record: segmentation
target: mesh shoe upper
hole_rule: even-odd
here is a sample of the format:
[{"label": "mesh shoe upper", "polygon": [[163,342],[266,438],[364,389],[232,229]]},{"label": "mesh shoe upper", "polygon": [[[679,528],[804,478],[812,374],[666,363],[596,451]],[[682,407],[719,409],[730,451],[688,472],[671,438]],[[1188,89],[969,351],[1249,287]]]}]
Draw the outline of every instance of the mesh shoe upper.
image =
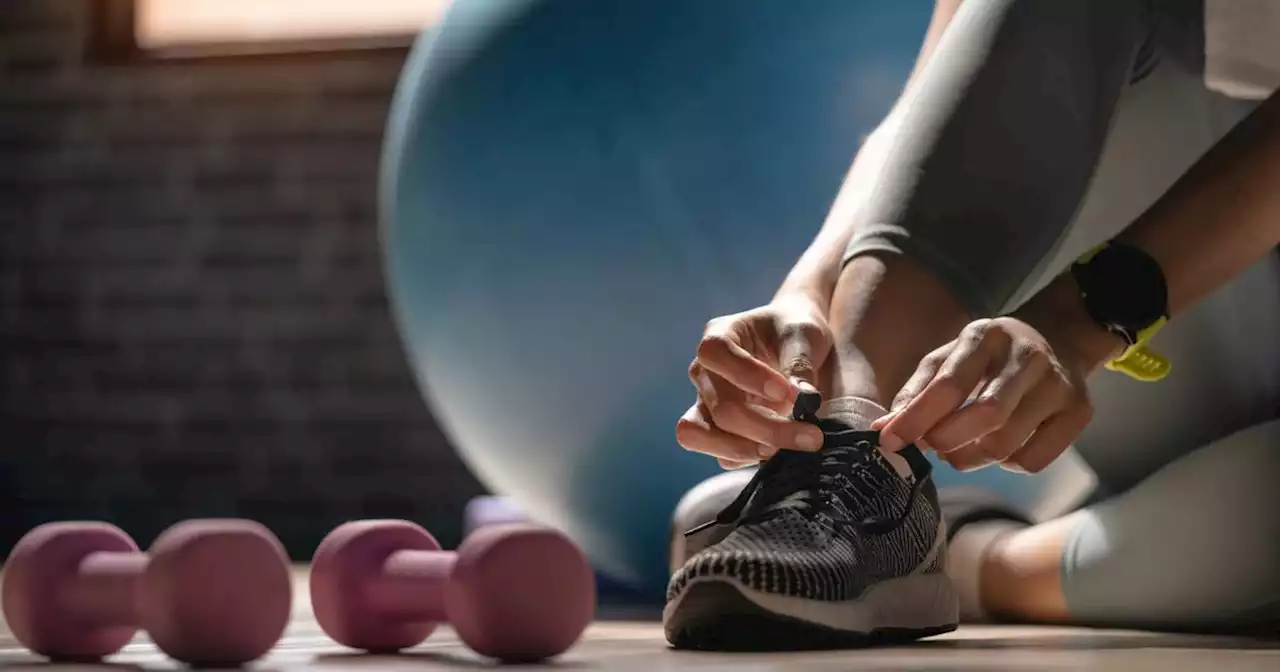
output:
[{"label": "mesh shoe upper", "polygon": [[[913,466],[923,464],[912,477],[902,478],[875,447],[879,436],[874,432],[859,432],[837,421],[822,421],[826,442],[820,453],[783,452],[768,462],[744,491],[736,511],[725,510],[735,517],[733,530],[721,541],[696,554],[672,577],[667,599],[674,599],[690,581],[699,578],[731,578],[756,591],[824,601],[842,601],[857,598],[867,588],[883,580],[909,574],[924,564],[937,540],[940,516],[935,489],[928,475],[928,462],[912,447],[906,448]],[[944,560],[936,556],[925,571],[940,571]]]}]

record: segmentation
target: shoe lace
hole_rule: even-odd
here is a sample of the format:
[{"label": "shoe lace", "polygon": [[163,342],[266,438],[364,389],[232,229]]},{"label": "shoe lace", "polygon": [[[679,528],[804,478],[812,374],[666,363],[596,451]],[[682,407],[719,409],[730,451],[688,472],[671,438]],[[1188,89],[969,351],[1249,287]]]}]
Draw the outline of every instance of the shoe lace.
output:
[{"label": "shoe lace", "polygon": [[815,414],[817,406],[810,401],[803,404],[798,399],[793,418],[824,427],[824,447],[818,452],[781,451],[764,463],[736,499],[718,514],[716,518],[685,533],[690,535],[710,526],[759,522],[781,515],[788,509],[812,512],[821,509],[834,525],[853,528],[863,533],[878,535],[888,533],[899,527],[910,514],[925,483],[931,478],[932,466],[913,445],[899,452],[911,468],[913,480],[906,504],[895,516],[870,516],[860,519],[851,519],[839,514],[843,507],[824,507],[847,482],[843,477],[873,466],[879,438],[878,431],[856,431],[819,421]]}]

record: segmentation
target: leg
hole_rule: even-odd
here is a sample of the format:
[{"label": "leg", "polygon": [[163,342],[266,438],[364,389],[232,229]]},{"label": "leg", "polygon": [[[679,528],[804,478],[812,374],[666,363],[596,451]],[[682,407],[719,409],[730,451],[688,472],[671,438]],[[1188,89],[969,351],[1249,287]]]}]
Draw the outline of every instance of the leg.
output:
[{"label": "leg", "polygon": [[[1175,372],[1155,386],[1104,372],[1089,380],[1090,395],[1099,411],[1075,443],[1076,449],[1097,475],[1104,496],[1121,493],[1179,457],[1237,431],[1271,419],[1280,396],[1280,351],[1269,345],[1280,339],[1280,308],[1280,285],[1280,254],[1261,261],[1173,321],[1157,337],[1153,347],[1173,360]],[[1043,265],[1046,278],[1035,278],[1021,294],[1025,295],[1063,269],[1083,251],[1112,236],[1150,206],[1253,107],[1206,90],[1201,74],[1168,55],[1185,49],[1161,40],[1161,63],[1146,79],[1124,91],[1093,185],[1059,251]],[[1155,423],[1134,422],[1134,418],[1161,418]],[[1163,25],[1184,19],[1173,15]]]},{"label": "leg", "polygon": [[[1260,446],[1244,440],[1255,429],[1198,452],[1186,443],[1200,436],[1203,445],[1272,419],[1280,405],[1280,355],[1273,345],[1280,340],[1280,254],[1264,259],[1167,328],[1156,345],[1176,362],[1176,374],[1155,386],[1104,373],[1090,384],[1101,413],[1076,446],[1096,472],[1104,492],[1129,492],[1083,513],[1025,529],[1003,539],[979,570],[975,566],[990,538],[1010,526],[997,523],[960,527],[952,543],[950,572],[959,585],[967,619],[979,617],[983,611],[1004,617],[1043,622],[1096,622],[1112,613],[1127,625],[1158,625],[1171,614],[1184,620],[1164,624],[1185,627],[1210,627],[1217,624],[1200,610],[1230,603],[1234,596],[1183,598],[1167,589],[1215,588],[1214,577],[1241,570],[1227,565],[1199,579],[1186,550],[1167,547],[1190,539],[1207,546],[1222,545],[1212,534],[1189,530],[1179,507],[1201,512],[1201,502],[1238,508],[1237,515],[1246,516],[1249,498],[1263,501],[1279,473],[1273,460],[1280,457],[1280,441]],[[1135,587],[1133,577],[1149,577],[1153,568],[1163,569],[1170,561],[1143,554],[1143,547],[1179,560],[1176,570],[1188,585],[1176,584],[1166,574],[1160,578],[1171,586],[1126,593],[1115,585]],[[1222,522],[1204,524],[1235,535],[1227,543],[1271,533]],[[1085,609],[1112,592],[1129,608]],[[1087,555],[1093,558],[1073,575],[1063,575],[1063,564]],[[1255,480],[1238,479],[1226,474],[1210,479],[1212,471],[1234,467]],[[1101,552],[1093,547],[1104,533],[1120,543]],[[1224,500],[1212,488],[1227,490],[1234,500]],[[1261,510],[1276,511],[1275,496]],[[1112,577],[1101,582],[1087,577],[1101,574]],[[1171,521],[1177,532],[1161,531]],[[1153,506],[1142,501],[1168,499]],[[1092,526],[1090,535],[1081,532],[1082,526]]]},{"label": "leg", "polygon": [[918,82],[899,105],[898,130],[874,193],[857,213],[858,227],[832,301],[831,322],[838,346],[830,386],[830,396],[856,396],[886,405],[928,351],[954,337],[969,318],[994,315],[1059,240],[1075,214],[1101,152],[1118,97],[1129,78],[1144,26],[1139,4],[1128,0],[1045,3],[977,0],[963,3]]},{"label": "leg", "polygon": [[1006,535],[991,546],[982,567],[982,600],[993,614],[1026,620],[1153,628],[1255,631],[1280,624],[1280,504],[1280,421],[1272,421],[1243,431],[1197,451],[1164,468],[1122,496],[1052,522]]},{"label": "leg", "polygon": [[[1090,392],[1100,413],[1075,446],[1096,473],[1102,496],[1125,492],[1144,482],[1135,493],[1149,490],[1151,475],[1207,444],[1272,419],[1280,401],[1280,353],[1273,347],[1280,334],[1280,255],[1271,255],[1174,322],[1157,339],[1156,346],[1176,363],[1176,373],[1156,386],[1105,373],[1090,381]],[[1083,250],[1116,232],[1169,187],[1197,158],[1247,112],[1248,107],[1207,91],[1198,73],[1168,59],[1150,78],[1126,92],[1096,180],[1098,188],[1091,192],[1066,242],[1046,268],[1059,269]],[[980,616],[978,601],[1004,616],[1036,621],[1075,622],[1095,616],[1069,606],[1060,570],[1066,542],[1075,534],[1081,517],[1073,516],[1028,529],[1006,539],[983,567],[979,583],[976,557],[992,535],[1009,526],[989,525],[983,534],[979,525],[958,534],[952,546],[952,573],[966,598],[968,617]],[[1102,505],[1103,511],[1120,505],[1121,499]],[[1178,500],[1185,503],[1190,495],[1178,494]],[[1033,281],[1022,292],[1036,289]],[[1139,600],[1140,609],[1153,609]]]},{"label": "leg", "polygon": [[[1070,3],[965,0],[920,77],[894,113],[899,116],[875,196],[844,211],[839,198],[831,217],[854,216],[858,226],[832,299],[831,322],[837,350],[823,373],[826,398],[846,398],[840,413],[864,428],[891,400],[927,352],[952,339],[972,317],[994,314],[1062,237],[1087,186],[1122,89],[1129,79],[1144,29],[1139,4],[1131,0],[1082,0]],[[679,563],[702,548],[706,541],[686,547],[682,539],[674,556]],[[683,509],[676,522],[682,529],[704,521],[691,519]],[[688,511],[713,511],[715,507],[702,506]]]}]

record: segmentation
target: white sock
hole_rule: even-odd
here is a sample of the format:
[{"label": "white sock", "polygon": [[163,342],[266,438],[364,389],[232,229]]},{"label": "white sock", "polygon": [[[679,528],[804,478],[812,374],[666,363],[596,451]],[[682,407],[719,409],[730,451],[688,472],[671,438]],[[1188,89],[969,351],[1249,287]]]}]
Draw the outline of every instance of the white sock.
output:
[{"label": "white sock", "polygon": [[981,622],[987,618],[981,603],[980,578],[983,559],[996,541],[1004,535],[1026,527],[1023,523],[1010,520],[988,520],[967,524],[960,528],[949,543],[946,571],[956,588],[959,596],[961,622]]},{"label": "white sock", "polygon": [[824,402],[818,414],[822,418],[830,417],[849,424],[859,430],[867,430],[874,421],[887,413],[887,409],[868,399],[852,396],[846,396],[831,399]]},{"label": "white sock", "polygon": [[[887,414],[887,409],[868,399],[854,396],[846,396],[832,399],[824,403],[819,412],[819,417],[836,419],[846,423],[858,430],[868,430],[874,421]],[[900,477],[910,480],[912,474],[910,464],[900,455],[881,450],[881,455]]]}]

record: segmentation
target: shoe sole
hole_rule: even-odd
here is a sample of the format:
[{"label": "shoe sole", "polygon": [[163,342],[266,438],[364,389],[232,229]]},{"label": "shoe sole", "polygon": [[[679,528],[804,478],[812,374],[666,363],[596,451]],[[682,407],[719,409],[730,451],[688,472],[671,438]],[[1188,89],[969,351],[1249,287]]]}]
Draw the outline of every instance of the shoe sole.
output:
[{"label": "shoe sole", "polygon": [[956,630],[958,622],[958,599],[949,578],[939,572],[892,579],[873,586],[857,599],[844,602],[825,602],[757,592],[731,579],[709,578],[692,581],[664,610],[665,635],[675,648],[726,651],[762,651],[851,648],[903,643]]}]

